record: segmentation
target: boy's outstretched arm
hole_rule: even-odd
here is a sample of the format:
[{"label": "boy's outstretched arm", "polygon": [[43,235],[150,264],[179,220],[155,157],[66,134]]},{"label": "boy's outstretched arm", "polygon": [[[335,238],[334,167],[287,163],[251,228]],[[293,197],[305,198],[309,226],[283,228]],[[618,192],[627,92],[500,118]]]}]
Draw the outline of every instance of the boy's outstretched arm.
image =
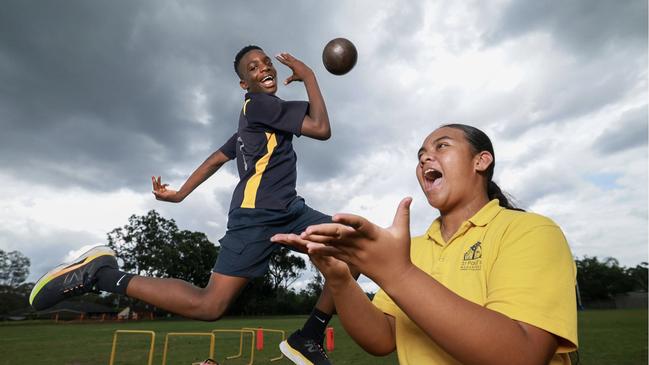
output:
[{"label": "boy's outstretched arm", "polygon": [[313,138],[321,140],[326,140],[330,138],[331,134],[331,129],[325,103],[317,82],[314,72],[301,61],[297,59],[288,53],[282,53],[275,57],[282,63],[290,68],[294,72],[291,76],[285,80],[284,84],[287,85],[293,81],[303,81],[306,89],[309,102],[309,109],[308,113],[305,117],[301,129],[301,134]]},{"label": "boy's outstretched arm", "polygon": [[168,184],[162,184],[160,176],[156,177],[152,176],[153,192],[157,200],[179,203],[197,187],[212,175],[224,164],[231,159],[220,150],[218,150],[211,155],[191,174],[187,180],[178,191],[167,188]]}]

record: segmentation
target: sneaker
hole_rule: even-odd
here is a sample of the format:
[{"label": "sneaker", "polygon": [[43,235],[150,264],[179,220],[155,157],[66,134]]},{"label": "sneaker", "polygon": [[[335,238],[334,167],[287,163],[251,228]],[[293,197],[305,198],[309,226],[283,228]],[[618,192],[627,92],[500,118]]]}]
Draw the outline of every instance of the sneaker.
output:
[{"label": "sneaker", "polygon": [[280,345],[280,349],[283,354],[294,363],[298,365],[329,365],[331,364],[325,351],[320,343],[312,339],[302,336],[300,329],[290,335],[288,339],[281,342]]},{"label": "sneaker", "polygon": [[95,273],[100,269],[107,266],[117,269],[118,266],[114,251],[106,246],[98,246],[91,249],[69,264],[62,264],[53,269],[41,277],[36,283],[30,294],[29,303],[37,310],[42,310],[50,307],[68,297],[80,295],[93,290],[93,287],[97,280]]},{"label": "sneaker", "polygon": [[219,365],[217,361],[210,358],[207,359],[199,363],[195,363],[193,364],[200,365]]}]

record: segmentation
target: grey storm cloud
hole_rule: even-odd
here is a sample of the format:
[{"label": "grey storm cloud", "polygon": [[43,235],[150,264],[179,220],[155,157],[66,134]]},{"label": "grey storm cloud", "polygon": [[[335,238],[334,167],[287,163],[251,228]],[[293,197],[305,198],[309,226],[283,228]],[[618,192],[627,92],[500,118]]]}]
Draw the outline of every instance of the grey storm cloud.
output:
[{"label": "grey storm cloud", "polygon": [[376,61],[379,63],[387,63],[396,61],[415,54],[419,46],[417,38],[413,36],[423,27],[425,11],[424,10],[425,2],[399,2],[384,11],[384,16],[375,27],[375,31],[381,33],[380,43],[376,52],[381,56]]},{"label": "grey storm cloud", "polygon": [[515,138],[539,125],[557,123],[591,113],[618,102],[640,87],[646,88],[646,72],[638,73],[647,63],[646,45],[647,41],[647,2],[639,0],[614,2],[604,0],[588,1],[570,1],[561,2],[527,1],[511,1],[491,17],[484,20],[486,29],[482,35],[483,47],[498,47],[509,41],[533,34],[547,34],[558,51],[571,55],[556,69],[552,69],[556,54],[543,55],[539,49],[533,57],[545,57],[548,61],[546,67],[528,70],[530,76],[519,88],[523,90],[541,90],[537,92],[516,93],[508,96],[509,100],[501,102],[512,105],[525,104],[530,106],[524,114],[510,113],[510,120],[500,120],[508,125],[502,132],[509,138]]},{"label": "grey storm cloud", "polygon": [[[99,190],[109,190],[124,187],[142,191],[148,184],[147,176],[155,173],[178,179],[203,160],[233,132],[242,96],[232,69],[232,57],[241,46],[255,42],[271,53],[289,49],[317,70],[332,118],[334,137],[326,143],[299,139],[296,144],[300,158],[300,176],[307,181],[354,172],[353,156],[383,146],[400,126],[400,119],[413,118],[406,112],[398,112],[403,99],[391,96],[389,88],[362,93],[352,85],[375,77],[382,63],[406,58],[418,49],[414,36],[425,25],[423,2],[395,3],[374,14],[370,31],[381,35],[373,59],[364,59],[350,75],[340,79],[321,73],[320,50],[328,38],[345,34],[331,7],[311,1],[292,4],[290,12],[283,6],[269,6],[264,2],[241,3],[120,1],[93,3],[78,1],[36,4],[30,1],[7,1],[0,15],[0,122],[0,167],[29,182],[47,181]],[[602,49],[607,45],[646,42],[646,2],[638,1],[615,3],[600,1],[552,3],[513,1],[498,13],[488,9],[495,16],[478,20],[492,25],[484,37],[487,47],[537,30],[550,31],[558,42],[582,51],[575,53],[580,59],[588,56],[588,49]],[[531,96],[537,116],[513,115],[505,134],[515,136],[538,124],[557,121],[592,111],[593,105],[607,105],[624,96],[637,74],[633,72],[646,58],[641,48],[621,47],[619,57],[611,56],[582,67],[576,65],[547,81],[547,93]],[[197,123],[191,112],[196,90],[203,93],[205,108],[212,118],[209,124]],[[299,84],[280,89],[281,98],[305,99],[303,88]],[[362,99],[382,110],[362,110],[354,107],[354,101]],[[290,26],[274,29],[263,19],[282,20]],[[583,83],[590,83],[589,95],[584,95]],[[601,72],[608,62],[611,72],[603,76]],[[372,138],[366,138],[366,128],[372,128]],[[288,77],[287,70],[279,64],[280,73]],[[444,16],[443,9],[434,16]],[[475,114],[466,117],[480,120]]]},{"label": "grey storm cloud", "polygon": [[[29,281],[35,281],[53,267],[60,263],[60,259],[65,256],[68,252],[79,248],[80,242],[92,243],[96,243],[96,236],[83,231],[67,230],[61,229],[44,234],[34,230],[28,235],[21,235],[9,230],[0,229],[0,237],[4,238],[7,243],[2,249],[8,251],[18,250],[31,260]],[[37,226],[37,222],[33,222],[34,226]]]},{"label": "grey storm cloud", "polygon": [[[182,95],[191,80],[184,74],[193,55],[151,38],[143,28],[140,15],[147,12],[135,3],[97,3],[40,4],[36,8],[27,2],[15,2],[3,10],[0,21],[3,88],[0,101],[3,115],[2,123],[8,132],[2,134],[2,164],[23,178],[35,180],[48,179],[62,183],[109,190],[117,181],[121,186],[137,185],[135,171],[143,171],[152,159],[183,158],[184,146],[194,134],[204,133],[199,126],[187,126],[182,119]],[[92,179],[75,178],[74,174],[84,175],[84,169]]]},{"label": "grey storm cloud", "polygon": [[538,31],[553,35],[554,39],[568,48],[585,57],[591,57],[595,54],[617,48],[624,44],[634,43],[638,45],[646,45],[647,29],[647,2],[642,0],[633,0],[618,2],[603,0],[580,1],[570,0],[561,2],[545,1],[511,1],[505,8],[501,15],[495,19],[493,29],[485,35],[490,42],[500,42],[532,32]]},{"label": "grey storm cloud", "polygon": [[[521,184],[527,188],[516,193],[513,197],[523,208],[528,208],[534,205],[540,199],[546,198],[555,194],[570,194],[576,190],[575,176],[566,177],[565,171],[559,166],[558,167],[538,169],[531,175],[522,180]],[[538,181],[543,181],[543,184],[539,184]]]},{"label": "grey storm cloud", "polygon": [[637,70],[641,69],[642,59],[646,63],[647,58],[639,52],[635,54],[612,55],[588,64],[573,66],[548,75],[547,79],[538,81],[543,87],[541,92],[535,93],[522,97],[522,101],[530,103],[529,114],[519,116],[515,114],[516,120],[511,120],[506,135],[510,137],[515,137],[536,126],[563,122],[599,111],[629,97],[639,87],[646,84],[646,77],[637,74]]},{"label": "grey storm cloud", "polygon": [[542,54],[540,49],[530,57],[543,57],[549,59],[544,69],[529,69],[530,79],[524,83],[523,88],[540,89],[535,93],[511,95],[510,103],[517,104],[525,103],[530,106],[523,115],[512,113],[510,121],[504,120],[509,126],[504,132],[507,137],[517,137],[538,125],[556,123],[588,114],[620,101],[639,87],[646,87],[646,73],[637,71],[645,67],[647,60],[646,48],[647,38],[647,2],[639,0],[614,2],[604,0],[588,1],[570,1],[560,2],[539,2],[511,1],[491,20],[486,20],[488,30],[483,33],[484,47],[497,47],[510,40],[537,33],[547,35],[558,49],[570,53],[570,58],[562,61],[563,65],[553,65],[557,54]]},{"label": "grey storm cloud", "polygon": [[620,152],[628,149],[647,145],[649,132],[648,123],[649,114],[648,113],[647,104],[643,106],[624,112],[620,117],[616,124],[610,126],[597,138],[593,144],[595,150],[603,154]]},{"label": "grey storm cloud", "polygon": [[[325,17],[309,18],[294,18],[280,7],[233,3],[128,2],[124,1],[92,3],[80,1],[35,4],[29,1],[13,1],[3,5],[0,16],[0,125],[4,131],[0,136],[0,166],[23,180],[107,191],[118,188],[144,189],[148,184],[147,176],[158,173],[171,177],[184,177],[182,172],[171,172],[195,167],[233,133],[244,93],[239,87],[232,63],[235,54],[244,44],[258,44],[273,54],[286,49],[307,56],[305,62],[317,63],[325,40],[317,34],[319,27],[305,26]],[[210,123],[201,125],[191,113],[197,92],[205,99],[203,107],[211,117]],[[300,32],[290,29],[274,32],[266,27],[264,19],[289,19]],[[322,152],[320,147],[304,154],[311,162],[305,170],[307,177],[325,170],[316,166],[322,159],[308,157]],[[293,5],[293,11],[304,15],[314,11],[320,15],[326,14],[327,10],[318,11],[315,1]],[[281,91],[285,98],[305,98],[302,86],[296,83]],[[337,163],[344,164],[344,157],[328,159],[326,169],[333,171]],[[280,65],[281,72],[287,77],[288,71]]]}]

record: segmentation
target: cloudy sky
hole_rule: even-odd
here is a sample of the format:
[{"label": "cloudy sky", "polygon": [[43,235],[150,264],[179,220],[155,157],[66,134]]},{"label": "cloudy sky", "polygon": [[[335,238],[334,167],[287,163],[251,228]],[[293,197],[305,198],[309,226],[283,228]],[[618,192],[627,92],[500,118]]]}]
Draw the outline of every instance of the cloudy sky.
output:
[{"label": "cloudy sky", "polygon": [[[52,2],[13,0],[2,2],[0,28],[0,249],[21,251],[32,260],[30,281],[85,247],[106,242],[106,232],[127,223],[127,217],[154,209],[186,229],[205,232],[213,243],[223,235],[231,193],[237,181],[234,164],[227,165],[179,205],[155,201],[151,193],[150,175],[159,175],[177,189],[190,173],[233,133],[243,98],[231,62],[242,45],[259,44],[271,55],[287,50],[311,66],[317,75],[332,121],[333,137],[325,142],[300,137],[295,144],[299,156],[298,191],[312,207],[328,213],[343,211],[361,214],[384,226],[389,224],[400,198],[413,195],[412,232],[420,235],[438,214],[427,203],[415,179],[416,153],[426,135],[442,123],[464,122],[485,130],[494,141],[497,163],[495,180],[525,208],[552,217],[563,228],[575,256],[616,257],[624,267],[647,261],[648,215],[647,2],[638,0],[498,1],[276,1],[217,2],[213,1],[79,1]],[[329,75],[321,64],[321,50],[328,40],[342,36],[354,41],[360,56],[354,71],[344,76]],[[300,83],[279,88],[278,95],[285,99],[306,99],[304,88]],[[277,63],[281,79],[289,76],[288,69]]]}]

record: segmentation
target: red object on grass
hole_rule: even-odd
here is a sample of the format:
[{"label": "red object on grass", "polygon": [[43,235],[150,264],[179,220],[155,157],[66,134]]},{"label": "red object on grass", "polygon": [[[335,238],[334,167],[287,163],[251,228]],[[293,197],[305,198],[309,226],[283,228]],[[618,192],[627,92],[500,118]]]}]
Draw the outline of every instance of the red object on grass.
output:
[{"label": "red object on grass", "polygon": [[327,327],[326,330],[326,345],[327,351],[331,352],[332,351],[334,350],[334,332],[333,327]]},{"label": "red object on grass", "polygon": [[257,330],[256,335],[256,349],[259,351],[263,350],[264,344],[263,334],[263,330],[260,326]]}]

